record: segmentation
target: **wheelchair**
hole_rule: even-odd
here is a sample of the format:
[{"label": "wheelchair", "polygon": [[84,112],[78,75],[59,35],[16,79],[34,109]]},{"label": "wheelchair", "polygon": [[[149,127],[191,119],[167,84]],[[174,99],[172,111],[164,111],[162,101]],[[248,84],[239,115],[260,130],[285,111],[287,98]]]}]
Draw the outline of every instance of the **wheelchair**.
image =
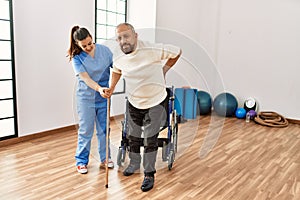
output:
[{"label": "wheelchair", "polygon": [[[168,110],[167,119],[165,125],[161,127],[159,133],[166,129],[167,129],[167,138],[158,138],[158,147],[162,147],[162,161],[168,163],[168,169],[171,170],[175,159],[175,155],[177,152],[178,130],[178,126],[179,118],[176,111],[174,107],[175,97],[174,90],[174,86],[166,88],[168,95],[169,100],[168,105],[167,112]],[[124,120],[121,121],[122,127],[122,135],[121,144],[119,147],[117,157],[117,165],[120,166],[125,162],[126,155],[130,149],[129,142],[127,137],[128,129],[128,101],[126,96],[126,104],[124,116]],[[140,147],[144,146],[143,142],[141,142]]]}]

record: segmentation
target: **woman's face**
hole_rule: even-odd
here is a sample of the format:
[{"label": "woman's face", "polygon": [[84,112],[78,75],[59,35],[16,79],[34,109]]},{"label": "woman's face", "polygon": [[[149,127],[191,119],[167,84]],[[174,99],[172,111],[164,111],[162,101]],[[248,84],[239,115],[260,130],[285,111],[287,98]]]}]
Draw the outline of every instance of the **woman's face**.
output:
[{"label": "woman's face", "polygon": [[91,37],[89,35],[88,37],[80,41],[77,41],[78,46],[85,52],[89,54],[92,52],[93,52],[95,46]]}]

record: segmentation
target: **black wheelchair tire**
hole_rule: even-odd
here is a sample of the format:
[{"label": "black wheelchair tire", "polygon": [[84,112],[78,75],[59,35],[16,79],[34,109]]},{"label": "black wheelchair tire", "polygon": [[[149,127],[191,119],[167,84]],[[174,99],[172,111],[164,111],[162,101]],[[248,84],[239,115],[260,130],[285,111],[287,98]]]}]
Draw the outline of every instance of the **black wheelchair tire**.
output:
[{"label": "black wheelchair tire", "polygon": [[168,169],[171,170],[173,166],[174,158],[175,160],[175,155],[173,150],[171,150],[169,156],[168,165]]}]

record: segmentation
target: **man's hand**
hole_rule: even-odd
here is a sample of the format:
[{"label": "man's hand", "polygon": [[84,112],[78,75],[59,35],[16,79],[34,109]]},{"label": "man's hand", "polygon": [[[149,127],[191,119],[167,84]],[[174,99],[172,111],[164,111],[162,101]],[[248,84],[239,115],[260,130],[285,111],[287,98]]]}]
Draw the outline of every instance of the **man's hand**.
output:
[{"label": "man's hand", "polygon": [[100,94],[103,98],[110,98],[113,92],[113,89],[112,88],[100,87],[98,90]]}]

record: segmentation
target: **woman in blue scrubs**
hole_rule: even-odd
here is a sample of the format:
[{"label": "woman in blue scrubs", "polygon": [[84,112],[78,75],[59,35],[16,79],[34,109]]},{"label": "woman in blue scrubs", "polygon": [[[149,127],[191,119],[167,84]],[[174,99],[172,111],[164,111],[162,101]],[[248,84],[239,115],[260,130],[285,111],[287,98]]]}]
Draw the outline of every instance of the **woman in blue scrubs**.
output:
[{"label": "woman in blue scrubs", "polygon": [[[68,55],[73,66],[78,81],[78,85],[76,91],[77,110],[79,119],[78,140],[77,148],[75,157],[76,161],[76,168],[79,173],[84,174],[88,172],[87,166],[89,161],[89,157],[92,137],[94,132],[95,124],[96,126],[96,133],[98,141],[98,150],[101,162],[100,168],[101,167],[106,165],[106,132],[107,98],[110,94],[103,91],[109,86],[110,68],[112,65],[112,54],[108,47],[99,44],[95,44],[92,39],[92,37],[87,29],[79,26],[74,26],[71,31],[70,42],[70,47],[68,51]],[[113,168],[115,163],[111,160],[110,149],[109,147],[109,159],[107,164],[109,168]]]}]

